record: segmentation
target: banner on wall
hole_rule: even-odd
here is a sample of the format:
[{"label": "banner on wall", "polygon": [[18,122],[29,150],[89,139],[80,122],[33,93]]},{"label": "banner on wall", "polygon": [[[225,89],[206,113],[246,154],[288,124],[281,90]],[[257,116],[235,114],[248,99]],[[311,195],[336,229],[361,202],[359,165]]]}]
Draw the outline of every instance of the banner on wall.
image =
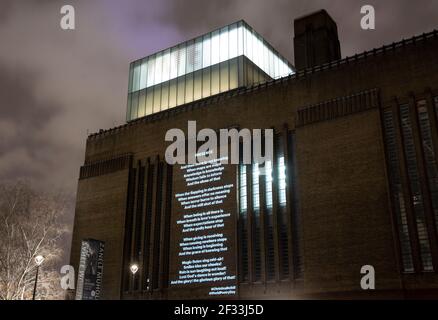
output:
[{"label": "banner on wall", "polygon": [[83,239],[81,247],[80,260],[79,264],[77,285],[76,290],[76,300],[98,300],[100,296],[102,286],[103,270],[103,258],[105,242],[93,239]]}]

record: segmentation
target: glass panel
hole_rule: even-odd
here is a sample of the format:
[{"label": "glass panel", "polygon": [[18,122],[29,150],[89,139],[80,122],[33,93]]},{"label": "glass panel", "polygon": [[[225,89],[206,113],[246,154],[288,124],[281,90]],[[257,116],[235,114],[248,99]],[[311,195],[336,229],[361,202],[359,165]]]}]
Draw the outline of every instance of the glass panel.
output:
[{"label": "glass panel", "polygon": [[155,68],[155,75],[154,84],[158,84],[162,82],[162,77],[163,57],[162,53],[158,53],[156,57]]},{"label": "glass panel", "polygon": [[390,110],[385,110],[383,116],[383,120],[385,135],[385,142],[389,165],[389,174],[391,194],[396,217],[401,251],[401,255],[404,272],[414,272],[412,257],[410,241],[404,196],[401,183],[400,170],[399,164],[400,160],[397,151],[396,133],[394,125],[392,111]]},{"label": "glass panel", "polygon": [[154,96],[153,111],[155,113],[160,111],[161,101],[161,85],[157,85],[153,88],[154,92]]},{"label": "glass panel", "polygon": [[212,48],[211,53],[211,63],[212,65],[216,64],[220,62],[220,46],[219,31],[214,31],[212,34],[211,44]]},{"label": "glass panel", "polygon": [[220,91],[223,92],[228,91],[229,89],[229,72],[228,61],[221,63],[220,68]]},{"label": "glass panel", "polygon": [[177,102],[177,81],[176,79],[169,81],[169,108],[175,107]]},{"label": "glass panel", "polygon": [[153,112],[153,98],[154,100],[153,92],[153,88],[150,88],[146,89],[146,106],[145,111],[146,109],[146,115],[152,114]]},{"label": "glass panel", "polygon": [[269,50],[269,70],[268,74],[273,78],[274,78],[274,71],[275,73],[274,66],[274,59],[275,59],[273,51],[270,48]]},{"label": "glass panel", "polygon": [[251,62],[249,61],[245,61],[246,68],[246,76],[247,84],[248,86],[254,83],[254,79],[253,70],[254,69]]},{"label": "glass panel", "polygon": [[238,87],[238,58],[233,58],[235,59],[230,60],[230,89],[234,89]]},{"label": "glass panel", "polygon": [[147,86],[149,87],[154,85],[155,67],[155,56],[152,56],[148,58],[147,71]]},{"label": "glass panel", "polygon": [[269,74],[269,51],[267,46],[264,42],[263,44],[263,65],[262,69],[265,73]]},{"label": "glass panel", "polygon": [[219,69],[219,65],[213,65],[211,69],[211,95],[218,94],[220,90],[220,80]]},{"label": "glass panel", "polygon": [[245,28],[245,55],[251,60],[253,60],[253,39],[251,31],[249,29]]},{"label": "glass panel", "polygon": [[134,63],[131,63],[130,66],[129,70],[128,87],[128,93],[131,93],[133,90],[133,81],[134,67]]},{"label": "glass panel", "polygon": [[238,56],[238,52],[237,33],[237,24],[234,24],[230,26],[229,35],[229,57],[230,59],[234,58]]},{"label": "glass panel", "polygon": [[168,48],[163,54],[162,75],[162,79],[160,79],[164,82],[169,80],[170,78],[170,51]]},{"label": "glass panel", "polygon": [[202,98],[202,72],[201,70],[194,73],[194,95],[193,100],[198,100]]},{"label": "glass panel", "polygon": [[203,68],[207,67],[211,65],[211,35],[209,34],[203,37],[203,50],[202,48],[203,56]]},{"label": "glass panel", "polygon": [[134,92],[132,96],[131,111],[130,119],[132,120],[136,118],[137,118],[138,107],[139,97],[139,92]]},{"label": "glass panel", "polygon": [[418,166],[415,150],[414,139],[411,124],[409,109],[409,105],[401,105],[400,108],[401,123],[404,140],[403,139],[406,158],[407,168],[411,188],[413,205],[416,217],[416,221],[420,246],[420,252],[423,264],[423,268],[425,271],[429,271],[433,270],[431,256],[429,240],[425,219],[423,200],[418,172],[417,170]]},{"label": "glass panel", "polygon": [[189,73],[191,74],[187,74],[185,78],[186,78],[185,95],[185,103],[188,103],[193,101],[193,73]]},{"label": "glass panel", "polygon": [[202,79],[203,79],[202,90],[202,97],[205,97],[203,98],[210,96],[211,92],[210,88],[211,84],[210,78],[211,74],[211,68],[207,68],[202,70],[203,74]]},{"label": "glass panel", "polygon": [[263,62],[263,46],[261,37],[258,34],[255,38],[256,42],[255,57],[255,64],[260,68],[262,68]]},{"label": "glass panel", "polygon": [[147,82],[146,83],[147,77],[147,59],[143,59],[142,61],[140,75],[140,85],[139,89],[143,89],[146,88]]},{"label": "glass panel", "polygon": [[186,73],[190,73],[194,71],[194,43],[192,40],[191,42],[187,44],[186,61]]},{"label": "glass panel", "polygon": [[244,54],[244,30],[243,23],[241,22],[238,23],[237,35],[238,53],[239,56]]},{"label": "glass panel", "polygon": [[146,94],[145,89],[144,89],[140,91],[139,103],[138,108],[138,117],[142,117],[145,116],[145,106]]},{"label": "glass panel", "polygon": [[161,95],[161,110],[165,110],[168,109],[169,105],[169,82],[164,82],[161,87],[162,92]]},{"label": "glass panel", "polygon": [[178,83],[177,96],[177,105],[181,105],[184,104],[185,100],[185,77],[182,77],[177,79]]},{"label": "glass panel", "polygon": [[202,53],[203,46],[202,41],[202,37],[200,37],[195,40],[194,55],[194,71],[196,71],[202,69],[203,60]]},{"label": "glass panel", "polygon": [[132,97],[132,93],[128,94],[128,96],[127,110],[126,115],[126,121],[130,121],[131,120],[130,116],[131,118],[131,109]]},{"label": "glass panel", "polygon": [[220,38],[220,62],[226,61],[228,59],[229,53],[229,41],[228,26],[221,29]]},{"label": "glass panel", "polygon": [[177,59],[178,69],[178,76],[181,76],[185,74],[186,72],[186,48],[185,44],[179,46]]},{"label": "glass panel", "polygon": [[170,60],[170,79],[175,79],[178,75],[178,49],[179,48],[175,47],[171,49]]},{"label": "glass panel", "polygon": [[134,66],[133,86],[133,91],[135,91],[139,90],[140,84],[140,76],[141,62],[136,62]]}]

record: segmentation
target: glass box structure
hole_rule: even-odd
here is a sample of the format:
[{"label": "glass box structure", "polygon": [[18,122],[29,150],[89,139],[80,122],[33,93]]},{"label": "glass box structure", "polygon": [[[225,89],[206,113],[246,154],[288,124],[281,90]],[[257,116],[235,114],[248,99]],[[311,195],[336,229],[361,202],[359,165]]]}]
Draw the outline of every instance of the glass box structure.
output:
[{"label": "glass box structure", "polygon": [[244,21],[240,21],[133,62],[130,64],[127,113],[126,117],[128,121],[148,115],[237,88],[263,82],[290,74],[294,72],[292,65]]}]

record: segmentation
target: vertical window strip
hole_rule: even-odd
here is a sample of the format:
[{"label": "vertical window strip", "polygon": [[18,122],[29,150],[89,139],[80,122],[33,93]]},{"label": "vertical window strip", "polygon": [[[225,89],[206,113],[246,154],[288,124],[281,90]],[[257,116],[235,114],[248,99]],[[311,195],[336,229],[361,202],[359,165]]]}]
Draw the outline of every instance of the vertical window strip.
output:
[{"label": "vertical window strip", "polygon": [[438,231],[438,172],[436,160],[436,155],[433,144],[432,137],[432,132],[430,124],[429,116],[425,100],[420,100],[417,104],[418,119],[422,141],[422,145],[424,157],[426,163],[426,167],[430,192],[435,219],[435,226]]},{"label": "vertical window strip", "polygon": [[420,247],[420,252],[424,271],[429,271],[433,270],[432,260],[430,248],[429,238],[426,225],[424,207],[418,171],[418,164],[415,152],[415,148],[411,122],[409,115],[409,105],[405,104],[400,106],[400,114],[402,131],[404,139],[404,147],[408,173],[412,195],[413,208],[415,215]]},{"label": "vertical window strip", "polygon": [[149,270],[150,256],[151,252],[150,251],[151,227],[152,217],[152,202],[154,174],[154,165],[148,165],[147,185],[145,219],[144,251],[143,254],[143,277],[146,289],[149,290],[150,288],[150,274]]},{"label": "vertical window strip", "polygon": [[413,260],[408,227],[405,201],[401,184],[400,169],[399,165],[400,161],[399,157],[397,153],[396,133],[393,118],[392,110],[385,110],[383,113],[383,120],[385,136],[384,138],[387,152],[389,168],[388,172],[389,176],[391,193],[393,205],[395,212],[396,221],[398,232],[400,245],[402,265],[404,272],[414,272]]},{"label": "vertical window strip", "polygon": [[124,271],[124,284],[123,286],[125,291],[131,290],[129,286],[131,277],[130,266],[132,257],[131,256],[132,232],[134,231],[132,230],[134,215],[134,202],[135,184],[135,180],[136,170],[132,169],[129,174],[128,184],[127,201],[125,228],[124,251],[125,270]]},{"label": "vertical window strip", "polygon": [[[138,174],[137,189],[137,199],[135,219],[134,249],[134,260],[139,263],[142,255],[141,250],[142,220],[143,222],[143,208],[144,186],[144,178],[145,168],[141,166],[137,169],[139,170]],[[134,290],[139,290],[139,281],[136,280],[134,286]]]},{"label": "vertical window strip", "polygon": [[266,235],[266,259],[267,263],[266,265],[267,273],[266,271],[267,280],[273,280],[275,277],[275,262],[274,239],[274,225],[273,221],[272,198],[272,184],[273,180],[272,173],[272,161],[266,161],[264,169],[265,177],[265,213]]},{"label": "vertical window strip", "polygon": [[434,97],[435,110],[435,114],[437,118],[437,122],[438,120],[438,96]]},{"label": "vertical window strip", "polygon": [[282,156],[284,155],[280,156],[278,160],[279,170],[279,180],[278,178],[279,184],[279,202],[281,206],[285,206],[286,204],[286,168],[284,156]]},{"label": "vertical window strip", "polygon": [[239,226],[240,256],[240,263],[241,269],[239,273],[241,281],[245,282],[249,280],[248,263],[248,234],[247,199],[247,165],[240,165],[239,182],[239,209],[240,207],[239,216]]},{"label": "vertical window strip", "polygon": [[255,281],[261,280],[261,232],[260,209],[260,200],[259,181],[260,171],[258,163],[254,163],[252,167],[252,185],[253,209],[253,219],[254,241],[253,243],[254,247],[254,277]]},{"label": "vertical window strip", "polygon": [[174,168],[170,165],[165,166],[167,171],[166,188],[166,195],[165,204],[166,208],[165,212],[164,231],[164,241],[163,246],[164,244],[163,257],[163,287],[168,289],[169,275],[169,263],[170,241],[170,227],[171,215],[172,199],[172,193],[173,169]]},{"label": "vertical window strip", "polygon": [[276,176],[278,204],[277,209],[277,218],[278,224],[279,240],[280,276],[283,280],[290,275],[289,256],[288,222],[286,203],[286,192],[285,187],[286,185],[285,176],[284,147],[283,136],[279,136],[276,142],[277,146],[276,150]]},{"label": "vertical window strip", "polygon": [[157,181],[156,200],[155,198],[156,204],[155,210],[154,233],[153,263],[152,269],[153,278],[152,276],[153,281],[152,286],[153,289],[157,289],[159,285],[159,280],[160,276],[159,272],[160,248],[161,244],[160,241],[161,219],[162,200],[163,180],[163,163],[158,163],[157,178],[156,183]]},{"label": "vertical window strip", "polygon": [[290,186],[292,198],[293,203],[289,204],[293,208],[292,221],[292,226],[291,233],[292,231],[294,277],[297,279],[302,279],[304,271],[303,268],[303,260],[302,237],[302,229],[301,216],[299,204],[299,199],[297,190],[298,186],[298,169],[296,165],[296,156],[295,135],[292,131],[288,133],[289,138],[288,143],[288,153],[290,158],[286,164],[286,169],[289,173],[289,177],[288,181]]}]

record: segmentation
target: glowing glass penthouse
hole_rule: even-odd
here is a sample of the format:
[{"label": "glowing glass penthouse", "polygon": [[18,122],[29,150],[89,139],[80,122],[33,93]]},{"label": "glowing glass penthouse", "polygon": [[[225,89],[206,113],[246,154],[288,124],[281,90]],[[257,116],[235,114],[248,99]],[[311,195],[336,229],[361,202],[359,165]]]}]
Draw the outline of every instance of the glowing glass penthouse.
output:
[{"label": "glowing glass penthouse", "polygon": [[126,117],[127,121],[155,113],[187,103],[205,98],[240,87],[248,86],[294,73],[293,66],[243,20],[219,29],[133,62],[130,64],[127,112]]}]

